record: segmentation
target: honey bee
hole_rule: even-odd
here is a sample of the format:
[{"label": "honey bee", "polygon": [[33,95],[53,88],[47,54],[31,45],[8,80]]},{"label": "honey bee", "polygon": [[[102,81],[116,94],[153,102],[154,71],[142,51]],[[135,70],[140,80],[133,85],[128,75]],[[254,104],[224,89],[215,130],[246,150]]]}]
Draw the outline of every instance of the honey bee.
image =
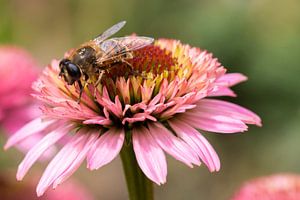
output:
[{"label": "honey bee", "polygon": [[[122,63],[126,63],[128,67],[133,68],[126,60],[133,58],[133,51],[137,50],[146,46],[153,43],[154,39],[149,37],[135,36],[130,36],[107,39],[111,36],[119,31],[126,24],[125,20],[114,25],[105,31],[94,39],[87,42],[81,45],[77,49],[73,50],[70,54],[61,60],[59,64],[60,70],[59,76],[63,78],[65,82],[69,85],[78,84],[80,91],[78,101],[79,104],[84,89],[88,83],[92,83],[96,89],[96,87],[101,81],[103,74],[118,64]],[[95,96],[95,90],[94,92],[94,98]]]}]

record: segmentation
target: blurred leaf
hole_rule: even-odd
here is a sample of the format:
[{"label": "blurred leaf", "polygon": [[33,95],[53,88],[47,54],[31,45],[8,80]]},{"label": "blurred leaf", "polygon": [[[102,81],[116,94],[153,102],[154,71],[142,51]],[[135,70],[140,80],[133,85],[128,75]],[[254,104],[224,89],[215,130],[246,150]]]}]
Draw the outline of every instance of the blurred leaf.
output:
[{"label": "blurred leaf", "polygon": [[13,25],[10,13],[8,12],[10,11],[9,6],[9,1],[5,0],[0,0],[0,38],[0,43],[7,43],[12,42],[13,38]]}]

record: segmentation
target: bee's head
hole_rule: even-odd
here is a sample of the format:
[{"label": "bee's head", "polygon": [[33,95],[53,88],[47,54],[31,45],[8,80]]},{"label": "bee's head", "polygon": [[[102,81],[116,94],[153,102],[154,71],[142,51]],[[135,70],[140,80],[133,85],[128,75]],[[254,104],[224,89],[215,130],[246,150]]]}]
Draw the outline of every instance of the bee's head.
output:
[{"label": "bee's head", "polygon": [[81,76],[81,72],[79,67],[75,64],[70,61],[71,60],[66,59],[62,59],[59,64],[60,70],[59,76],[62,76],[67,83],[67,84],[72,85],[75,81],[79,80]]}]

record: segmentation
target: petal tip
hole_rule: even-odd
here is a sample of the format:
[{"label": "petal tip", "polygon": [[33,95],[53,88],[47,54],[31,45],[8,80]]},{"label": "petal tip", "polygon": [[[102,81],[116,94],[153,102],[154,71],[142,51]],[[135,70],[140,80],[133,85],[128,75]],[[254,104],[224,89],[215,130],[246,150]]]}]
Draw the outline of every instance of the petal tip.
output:
[{"label": "petal tip", "polygon": [[92,171],[96,170],[98,169],[94,166],[89,166],[88,169]]},{"label": "petal tip", "polygon": [[44,191],[41,191],[37,189],[36,193],[37,195],[37,197],[41,197],[44,193]]},{"label": "petal tip", "polygon": [[22,181],[24,177],[24,175],[18,172],[17,173],[16,177],[17,181]]},{"label": "petal tip", "polygon": [[212,167],[214,168],[209,168],[209,170],[211,173],[216,172],[216,173],[220,171],[221,167],[219,164],[218,166]]},{"label": "petal tip", "polygon": [[261,127],[263,126],[262,121],[258,116],[258,119],[255,120],[255,124],[256,126]]},{"label": "petal tip", "polygon": [[4,151],[7,151],[11,146],[7,143],[6,143],[3,148]]}]

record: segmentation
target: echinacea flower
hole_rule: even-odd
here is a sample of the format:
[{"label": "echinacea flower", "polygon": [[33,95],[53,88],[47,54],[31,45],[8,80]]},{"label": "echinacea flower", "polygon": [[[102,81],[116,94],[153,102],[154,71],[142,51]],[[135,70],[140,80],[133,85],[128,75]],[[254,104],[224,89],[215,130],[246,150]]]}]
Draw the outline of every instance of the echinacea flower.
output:
[{"label": "echinacea flower", "polygon": [[277,174],[258,178],[245,182],[242,186],[232,199],[233,200],[296,200],[300,199],[300,175],[294,174]]},{"label": "echinacea flower", "polygon": [[237,73],[226,74],[226,69],[208,52],[182,44],[178,41],[165,39],[159,39],[153,44],[134,52],[134,58],[128,61],[133,68],[126,67],[124,63],[114,67],[104,74],[100,84],[96,89],[96,94],[94,98],[94,88],[92,84],[88,84],[83,93],[80,103],[78,105],[79,87],[72,85],[67,85],[59,76],[59,61],[55,60],[45,69],[43,74],[34,85],[36,92],[35,97],[43,103],[42,109],[43,116],[32,121],[26,125],[7,141],[5,148],[8,148],[32,135],[42,132],[47,134],[27,154],[19,166],[16,178],[21,181],[29,169],[45,151],[60,140],[68,136],[67,142],[49,164],[41,178],[37,188],[37,193],[40,197],[51,184],[55,188],[73,174],[86,158],[89,170],[98,169],[112,161],[119,153],[123,147],[132,145],[136,160],[140,168],[147,177],[158,185],[165,183],[167,174],[166,153],[190,167],[204,163],[211,172],[220,170],[220,163],[217,153],[203,135],[202,131],[221,133],[230,133],[243,132],[247,130],[247,124],[261,125],[261,120],[256,114],[240,106],[221,100],[208,98],[216,96],[236,96],[230,87],[247,79],[244,75]]},{"label": "echinacea flower", "polygon": [[[30,95],[33,91],[31,87],[32,83],[37,79],[39,71],[36,63],[30,54],[23,49],[13,46],[0,46],[0,75],[1,79],[0,90],[0,126],[4,133],[9,136],[30,121],[39,115],[39,111],[38,106],[34,103],[33,99]],[[17,145],[21,150],[26,151],[32,147],[35,143],[41,139],[37,134],[22,141]]]},{"label": "echinacea flower", "polygon": [[[35,183],[36,177],[32,178],[21,183],[17,183],[11,180],[12,175],[10,172],[0,173],[0,194],[1,200],[30,200],[37,199],[34,192],[35,188]],[[69,182],[65,184],[61,187],[56,190],[51,190],[47,191],[43,197],[39,198],[39,200],[92,200],[94,199],[90,193],[83,186],[83,185],[74,180],[70,180]]]}]

